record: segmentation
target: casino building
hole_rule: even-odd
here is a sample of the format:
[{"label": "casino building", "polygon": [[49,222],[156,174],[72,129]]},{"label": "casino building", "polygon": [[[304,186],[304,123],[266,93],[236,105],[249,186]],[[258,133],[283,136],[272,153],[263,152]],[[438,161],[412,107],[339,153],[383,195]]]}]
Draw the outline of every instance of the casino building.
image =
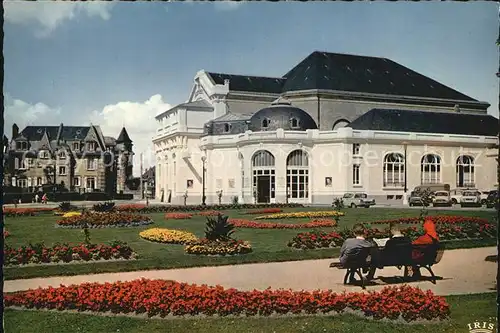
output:
[{"label": "casino building", "polygon": [[331,204],[334,198],[348,192],[364,192],[381,202],[402,201],[417,185],[434,184],[447,184],[452,188],[474,187],[480,190],[491,190],[496,184],[496,152],[493,148],[498,142],[498,119],[487,114],[488,103],[479,101],[386,58],[319,52],[314,52],[281,77],[260,77],[199,71],[194,78],[194,84],[187,101],[161,113],[156,116],[158,127],[153,139],[156,155],[156,199],[175,204],[200,204],[204,193],[207,204],[237,200],[242,203],[295,202],[307,204]]}]

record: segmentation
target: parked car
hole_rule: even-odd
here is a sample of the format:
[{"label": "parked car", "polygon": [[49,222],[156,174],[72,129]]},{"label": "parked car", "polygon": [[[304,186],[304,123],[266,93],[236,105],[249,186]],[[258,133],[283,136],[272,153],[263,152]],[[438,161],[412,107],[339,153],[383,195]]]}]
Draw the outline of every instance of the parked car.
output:
[{"label": "parked car", "polygon": [[486,207],[489,208],[497,208],[497,207],[499,204],[499,194],[498,190],[492,190],[494,191],[490,191],[488,196],[486,200]]},{"label": "parked car", "polygon": [[415,191],[412,191],[408,200],[409,205],[410,207],[415,206],[423,206],[425,205],[422,198],[420,197],[419,192]]},{"label": "parked car", "polygon": [[366,193],[360,193],[348,192],[350,193],[345,193],[343,197],[342,198],[344,205],[344,206],[353,208],[362,207],[368,208],[371,206],[375,205],[375,200],[373,199],[369,199]]},{"label": "parked car", "polygon": [[490,192],[492,191],[480,191],[481,205],[485,205]]},{"label": "parked car", "polygon": [[460,203],[461,207],[470,206],[477,206],[475,207],[481,206],[481,198],[479,192],[480,191],[475,191],[467,190],[463,192],[462,191],[462,195]]},{"label": "parked car", "polygon": [[462,196],[462,194],[464,190],[462,189],[454,189],[450,191],[450,197],[453,205],[454,204],[460,204]]},{"label": "parked car", "polygon": [[433,197],[433,204],[432,202],[433,207],[442,206],[452,207],[452,201],[450,196],[450,192],[446,191],[435,191]]}]

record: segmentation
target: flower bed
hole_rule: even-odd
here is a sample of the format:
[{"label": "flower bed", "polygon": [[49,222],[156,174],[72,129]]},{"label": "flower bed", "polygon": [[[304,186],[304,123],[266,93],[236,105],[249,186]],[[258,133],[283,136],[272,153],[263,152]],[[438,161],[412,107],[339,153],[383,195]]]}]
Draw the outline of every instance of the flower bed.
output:
[{"label": "flower bed", "polygon": [[7,266],[13,266],[29,264],[36,264],[81,261],[124,259],[134,259],[137,255],[126,243],[115,241],[109,245],[99,244],[86,244],[82,243],[73,245],[67,244],[57,244],[52,247],[46,247],[43,243],[25,246],[18,248],[12,248],[6,245],[4,251],[4,264]]},{"label": "flower bed", "polygon": [[319,211],[301,212],[279,213],[256,217],[255,219],[281,219],[302,218],[326,218],[330,217],[337,218],[344,215],[345,213],[332,210],[333,211]]},{"label": "flower bed", "polygon": [[10,233],[8,231],[4,230],[3,233],[4,239],[10,236]]},{"label": "flower bed", "polygon": [[201,239],[197,241],[185,246],[185,252],[189,254],[202,255],[219,255],[223,256],[230,255],[235,255],[244,254],[252,252],[252,249],[250,243],[245,241],[240,240],[218,241],[212,241],[205,239]]},{"label": "flower bed", "polygon": [[197,215],[204,216],[218,216],[219,214],[224,215],[224,212],[220,211],[212,210],[208,210],[210,211],[202,211],[197,213]]},{"label": "flower bed", "polygon": [[269,214],[280,213],[284,211],[280,208],[263,208],[265,209],[260,209],[248,211],[247,211],[243,214]]},{"label": "flower bed", "polygon": [[10,217],[29,216],[33,216],[39,214],[39,213],[50,212],[54,211],[54,208],[45,207],[31,208],[12,208],[4,207],[3,210],[4,217]]},{"label": "flower bed", "polygon": [[145,213],[166,212],[182,212],[191,211],[195,212],[199,211],[216,210],[236,210],[251,209],[274,208],[292,208],[303,207],[303,205],[294,203],[290,203],[288,204],[233,204],[211,205],[180,205],[176,206],[168,205],[152,205],[134,204],[120,205],[116,206],[116,210],[126,212],[140,212]]},{"label": "flower bed", "polygon": [[191,219],[192,217],[192,215],[187,213],[168,213],[166,214],[165,215],[165,219]]},{"label": "flower bed", "polygon": [[337,314],[352,310],[375,319],[388,319],[395,320],[401,318],[408,322],[418,320],[447,319],[450,314],[450,308],[444,297],[435,295],[431,292],[405,285],[398,287],[386,287],[379,292],[365,292],[335,293],[331,291],[317,291],[265,290],[241,291],[234,289],[225,289],[220,286],[211,287],[204,285],[200,286],[170,281],[141,279],[128,282],[102,283],[90,283],[24,291],[4,294],[4,306],[26,308],[89,311],[103,313],[107,312],[127,314],[145,314],[149,317],[184,316],[188,315],[225,316],[229,315],[240,316],[254,316],[318,314]]},{"label": "flower bed", "polygon": [[[487,219],[474,217],[462,216],[455,216],[439,215],[434,216],[427,216],[426,219],[431,219],[434,223],[439,224],[454,224],[469,223],[486,224],[490,222]],[[370,222],[372,224],[395,224],[393,223],[402,224],[421,224],[422,222],[419,217],[411,217],[407,218],[402,218],[390,220],[385,220]]]},{"label": "flower bed", "polygon": [[194,242],[198,239],[195,235],[189,232],[185,231],[168,229],[160,228],[151,228],[143,231],[139,233],[140,237],[150,241],[162,243],[177,244],[190,244]]},{"label": "flower bed", "polygon": [[[334,247],[340,247],[343,243],[345,239],[355,237],[351,230],[344,230],[339,232],[328,232],[318,231],[302,233],[297,234],[287,245],[294,248],[301,249],[312,249]],[[468,223],[460,226],[454,225],[438,224],[436,229],[441,241],[466,239],[489,238],[496,238],[496,226],[491,224],[483,224],[479,225],[474,223]],[[390,228],[382,229],[373,228],[367,230],[366,237],[377,238],[385,238],[390,237]],[[402,230],[402,233],[412,239],[415,239],[424,233],[416,227],[409,227]]]},{"label": "flower bed", "polygon": [[153,222],[149,217],[141,215],[121,212],[108,212],[104,213],[94,212],[87,212],[81,215],[64,218],[58,220],[56,226],[70,228],[82,228],[86,227],[93,228],[116,227],[131,227],[152,224]]},{"label": "flower bed", "polygon": [[236,227],[239,228],[267,229],[305,229],[310,228],[331,227],[335,227],[338,223],[334,220],[328,220],[326,219],[316,220],[306,223],[295,224],[277,223],[265,223],[243,219],[229,219],[228,221]]}]

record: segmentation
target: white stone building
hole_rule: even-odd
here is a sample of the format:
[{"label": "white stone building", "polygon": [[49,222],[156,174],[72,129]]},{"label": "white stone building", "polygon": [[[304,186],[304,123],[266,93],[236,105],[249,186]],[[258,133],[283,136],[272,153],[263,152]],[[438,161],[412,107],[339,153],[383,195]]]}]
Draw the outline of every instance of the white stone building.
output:
[{"label": "white stone building", "polygon": [[404,193],[421,184],[449,184],[451,188],[470,187],[490,191],[496,184],[496,152],[493,148],[498,142],[498,120],[487,114],[488,103],[478,101],[387,59],[330,53],[314,52],[282,77],[276,78],[221,74],[201,71],[197,73],[188,101],[157,115],[158,129],[153,139],[156,153],[156,198],[174,204],[183,204],[185,195],[187,204],[201,203],[204,192],[207,204],[218,202],[219,192],[223,203],[230,203],[236,196],[239,202],[297,202],[309,204],[330,204],[334,198],[348,192],[366,192],[378,201],[402,201]]}]

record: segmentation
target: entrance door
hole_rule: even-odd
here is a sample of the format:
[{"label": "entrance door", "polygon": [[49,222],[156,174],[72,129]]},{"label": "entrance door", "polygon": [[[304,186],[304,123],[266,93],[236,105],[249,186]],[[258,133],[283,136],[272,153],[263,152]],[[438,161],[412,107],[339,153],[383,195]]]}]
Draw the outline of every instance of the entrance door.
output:
[{"label": "entrance door", "polygon": [[257,193],[258,191],[257,202],[260,203],[269,203],[270,201],[270,176],[258,176],[257,181]]}]

